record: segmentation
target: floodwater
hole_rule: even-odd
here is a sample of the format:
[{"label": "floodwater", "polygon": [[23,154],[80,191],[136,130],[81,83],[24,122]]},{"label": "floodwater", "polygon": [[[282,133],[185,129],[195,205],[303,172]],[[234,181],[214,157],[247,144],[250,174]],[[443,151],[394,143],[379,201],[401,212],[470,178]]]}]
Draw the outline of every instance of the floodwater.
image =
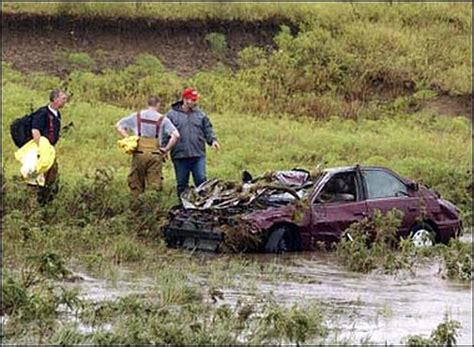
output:
[{"label": "floodwater", "polygon": [[[395,275],[388,275],[376,271],[368,274],[349,272],[337,262],[336,255],[330,252],[314,252],[282,256],[256,255],[248,256],[256,262],[278,264],[284,267],[287,276],[281,281],[257,281],[256,289],[246,291],[245,286],[223,288],[225,301],[232,305],[240,298],[250,299],[257,294],[271,294],[281,304],[297,304],[303,307],[307,303],[316,301],[320,303],[324,311],[333,341],[349,341],[356,343],[368,340],[372,343],[379,344],[385,343],[398,345],[409,335],[421,335],[427,337],[443,320],[446,313],[453,319],[459,321],[462,325],[457,341],[458,345],[472,345],[472,309],[471,282],[463,283],[442,278],[440,274],[441,264],[437,262],[429,262],[417,265],[415,269]],[[110,300],[122,296],[150,291],[154,282],[151,276],[134,274],[134,279],[126,279],[134,271],[127,268],[121,268],[119,279],[112,280],[96,279],[85,274],[79,274],[85,279],[75,285],[79,286],[85,298],[95,301]],[[207,261],[214,261],[211,255]]]},{"label": "floodwater", "polygon": [[314,253],[300,256],[297,261],[294,257],[289,261],[295,264],[288,268],[290,273],[304,275],[310,283],[285,282],[277,284],[260,284],[260,290],[271,292],[282,302],[303,304],[316,299],[326,308],[329,326],[335,329],[334,333],[340,339],[348,339],[354,342],[360,342],[367,338],[373,343],[400,344],[407,335],[421,334],[428,337],[433,329],[443,320],[445,313],[448,313],[450,318],[460,321],[462,326],[458,340],[459,345],[472,344],[472,308],[471,283],[462,283],[442,279],[439,274],[440,264],[425,264],[416,269],[414,275],[406,273],[397,276],[373,273],[367,274],[348,272],[337,264],[333,253]]}]

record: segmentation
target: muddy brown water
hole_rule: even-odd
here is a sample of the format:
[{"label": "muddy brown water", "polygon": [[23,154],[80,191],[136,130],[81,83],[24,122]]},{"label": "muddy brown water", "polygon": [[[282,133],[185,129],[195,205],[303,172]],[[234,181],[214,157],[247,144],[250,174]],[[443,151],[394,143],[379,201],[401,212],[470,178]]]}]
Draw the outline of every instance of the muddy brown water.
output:
[{"label": "muddy brown water", "polygon": [[457,343],[470,345],[472,341],[472,316],[471,283],[467,284],[445,280],[439,277],[440,263],[419,265],[414,274],[387,275],[379,273],[363,274],[348,272],[337,263],[334,254],[328,253],[302,255],[295,265],[289,266],[288,272],[298,274],[304,274],[306,278],[312,279],[311,283],[299,283],[285,282],[277,284],[260,284],[259,289],[271,292],[282,302],[303,304],[312,300],[319,301],[326,310],[329,320],[328,325],[334,329],[334,333],[340,339],[346,338],[354,342],[359,342],[367,338],[373,343],[399,344],[405,336],[419,334],[427,336],[443,319],[446,312],[454,319],[460,321],[463,326]]},{"label": "muddy brown water", "polygon": [[[310,302],[319,302],[323,308],[328,326],[331,330],[330,341],[349,341],[356,343],[369,339],[371,343],[382,344],[399,344],[409,335],[421,335],[427,337],[443,320],[446,313],[453,319],[463,324],[457,340],[459,345],[472,345],[472,283],[465,283],[444,279],[440,274],[441,266],[440,262],[428,262],[417,265],[412,271],[389,275],[377,271],[367,274],[349,272],[338,263],[334,253],[322,252],[314,252],[282,256],[254,255],[248,256],[254,261],[264,264],[277,264],[283,267],[286,274],[285,280],[262,280],[258,275],[252,290],[244,285],[224,288],[224,302],[234,306],[239,299],[250,300],[261,294],[271,294],[278,303],[288,305],[297,304],[303,307]],[[155,282],[152,276],[141,273],[131,268],[119,267],[113,280],[107,279],[98,279],[83,273],[84,280],[73,285],[79,287],[84,297],[94,301],[112,300],[122,296],[152,291]],[[204,276],[196,281],[201,283],[206,280]],[[209,256],[208,261],[212,261],[216,256]],[[255,273],[249,273],[249,277],[255,277]]]}]

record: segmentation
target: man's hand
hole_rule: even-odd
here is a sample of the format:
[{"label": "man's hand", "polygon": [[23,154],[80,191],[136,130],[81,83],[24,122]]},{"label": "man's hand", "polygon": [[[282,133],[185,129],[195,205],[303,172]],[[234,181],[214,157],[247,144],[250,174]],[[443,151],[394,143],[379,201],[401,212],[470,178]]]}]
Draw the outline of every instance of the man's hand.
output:
[{"label": "man's hand", "polygon": [[169,159],[169,154],[168,156],[169,149],[168,149],[165,147],[160,147],[159,150],[161,153],[163,161],[164,162]]},{"label": "man's hand", "polygon": [[38,146],[39,144],[39,143],[41,135],[39,130],[37,129],[32,129],[32,137],[34,141],[35,141]]},{"label": "man's hand", "polygon": [[218,151],[220,148],[220,144],[216,141],[214,141],[211,146],[211,148],[212,148]]}]

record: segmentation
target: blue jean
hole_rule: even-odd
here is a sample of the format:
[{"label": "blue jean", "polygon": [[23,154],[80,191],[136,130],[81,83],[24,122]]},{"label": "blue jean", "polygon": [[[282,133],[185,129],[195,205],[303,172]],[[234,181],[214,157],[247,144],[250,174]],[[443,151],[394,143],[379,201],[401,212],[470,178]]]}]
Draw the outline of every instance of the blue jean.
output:
[{"label": "blue jean", "polygon": [[207,180],[206,175],[206,157],[202,156],[203,157],[198,157],[178,159],[173,159],[173,161],[177,183],[177,193],[179,198],[182,192],[188,188],[189,182],[190,173],[192,174],[194,183],[196,187]]}]

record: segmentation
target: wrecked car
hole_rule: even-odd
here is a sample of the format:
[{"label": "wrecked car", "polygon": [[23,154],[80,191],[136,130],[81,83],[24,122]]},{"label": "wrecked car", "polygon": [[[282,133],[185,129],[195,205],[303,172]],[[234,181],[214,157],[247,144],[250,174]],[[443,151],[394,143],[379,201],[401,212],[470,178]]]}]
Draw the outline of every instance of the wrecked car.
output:
[{"label": "wrecked car", "polygon": [[462,224],[458,208],[434,191],[423,185],[402,177],[388,168],[371,166],[364,167],[356,165],[349,167],[339,167],[311,172],[301,169],[271,172],[255,178],[245,171],[241,183],[213,179],[183,193],[181,206],[171,210],[167,222],[161,229],[168,246],[223,252],[289,252],[315,249],[319,241],[328,243],[337,242],[350,225],[372,215],[377,209],[384,213],[396,208],[404,214],[398,232],[398,237],[411,237],[416,245],[430,245],[436,242],[445,243],[462,232]]}]

